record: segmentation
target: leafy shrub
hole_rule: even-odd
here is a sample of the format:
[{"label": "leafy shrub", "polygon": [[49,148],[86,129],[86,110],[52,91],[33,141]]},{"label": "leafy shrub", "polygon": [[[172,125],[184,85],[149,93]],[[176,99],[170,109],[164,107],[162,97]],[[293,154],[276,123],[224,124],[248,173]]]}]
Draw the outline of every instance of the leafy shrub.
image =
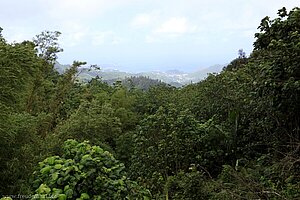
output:
[{"label": "leafy shrub", "polygon": [[124,169],[124,165],[114,158],[111,153],[105,151],[99,147],[89,145],[87,141],[80,143],[74,140],[67,140],[64,145],[64,153],[62,157],[56,156],[49,157],[42,162],[40,162],[38,168],[33,175],[34,179],[32,184],[36,194],[35,198],[44,198],[49,196],[60,199],[113,199],[148,199],[150,195],[148,191],[137,185],[137,183],[132,181],[127,178]]}]

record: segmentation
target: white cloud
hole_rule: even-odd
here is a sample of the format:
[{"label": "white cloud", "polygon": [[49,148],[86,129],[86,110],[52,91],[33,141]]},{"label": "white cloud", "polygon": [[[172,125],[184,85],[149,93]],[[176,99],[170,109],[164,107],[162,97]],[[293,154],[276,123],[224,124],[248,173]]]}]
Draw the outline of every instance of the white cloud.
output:
[{"label": "white cloud", "polygon": [[137,0],[110,0],[112,1],[104,0],[56,0],[48,1],[44,0],[43,6],[49,16],[50,16],[54,19],[71,19],[81,21],[85,21],[93,19],[106,14],[113,10],[124,6],[128,6],[134,4]]},{"label": "white cloud", "polygon": [[191,34],[195,33],[200,32],[201,28],[196,25],[192,24],[186,17],[172,17],[168,19],[159,24],[158,26],[151,31],[151,33],[145,36],[145,42],[148,43],[152,43],[164,41],[172,41],[175,39],[177,39],[182,36],[186,36],[187,34]]},{"label": "white cloud", "polygon": [[61,28],[63,28],[58,30],[63,33],[62,34],[61,36],[62,42],[62,47],[73,47],[78,46],[83,44],[85,39],[87,38],[90,31],[89,27],[85,25],[75,22],[68,20],[67,20],[59,22],[61,23]]},{"label": "white cloud", "polygon": [[188,33],[192,33],[198,30],[197,26],[193,25],[191,25],[185,17],[174,17],[169,19],[168,20],[161,24],[161,26],[154,30],[154,33],[159,34],[180,35],[182,35]]},{"label": "white cloud", "polygon": [[74,47],[80,45],[85,37],[86,37],[87,33],[84,31],[77,31],[79,32],[74,32],[66,34],[65,38],[64,36],[62,37],[66,40],[61,44],[64,46]]},{"label": "white cloud", "polygon": [[118,36],[117,36],[115,32],[111,31],[104,31],[102,32],[96,32],[92,34],[91,39],[92,45],[97,46],[99,46],[105,44],[111,44],[115,45],[121,43],[122,41],[122,39]]},{"label": "white cloud", "polygon": [[25,40],[32,40],[33,38],[36,34],[34,31],[26,29],[26,27],[20,26],[9,26],[5,27],[2,33],[5,39],[9,42],[21,42]]},{"label": "white cloud", "polygon": [[136,28],[139,28],[152,26],[156,24],[160,21],[161,13],[159,10],[154,10],[147,12],[138,14],[133,18],[130,24],[132,26]]},{"label": "white cloud", "polygon": [[152,35],[146,35],[145,40],[146,43],[154,43],[158,41],[159,40]]},{"label": "white cloud", "polygon": [[153,21],[153,17],[151,15],[147,14],[140,14],[138,15],[132,20],[131,25],[135,27],[144,27],[149,25]]},{"label": "white cloud", "polygon": [[113,45],[118,44],[123,41],[113,30],[99,30],[92,28],[88,26],[84,26],[74,22],[66,21],[61,23],[64,25],[64,30],[62,30],[63,34],[62,35],[62,47],[76,47],[82,45],[89,44],[93,46],[98,46],[106,44],[111,44]]}]

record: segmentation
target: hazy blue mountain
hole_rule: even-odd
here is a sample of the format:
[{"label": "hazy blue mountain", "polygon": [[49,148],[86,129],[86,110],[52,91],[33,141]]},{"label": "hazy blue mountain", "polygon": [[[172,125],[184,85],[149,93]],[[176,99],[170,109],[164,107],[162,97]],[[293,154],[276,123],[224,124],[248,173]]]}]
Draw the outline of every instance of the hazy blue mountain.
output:
[{"label": "hazy blue mountain", "polygon": [[189,82],[190,84],[190,82],[194,83],[198,82],[206,78],[209,73],[217,73],[221,72],[223,68],[226,65],[213,65],[213,66],[196,71],[188,74],[187,79],[191,80]]},{"label": "hazy blue mountain", "polygon": [[[206,78],[209,73],[219,73],[225,65],[215,65],[210,67],[198,70],[194,72],[189,73],[176,70],[169,70],[164,72],[160,71],[153,71],[147,72],[133,73],[125,72],[110,68],[101,68],[101,70],[95,70],[88,67],[81,67],[78,74],[80,81],[88,81],[93,78],[97,76],[101,77],[103,81],[110,83],[118,80],[122,81],[127,79],[130,77],[144,77],[150,80],[158,80],[177,87],[180,87],[186,84],[195,83],[200,81]],[[62,73],[70,66],[68,65],[55,64],[55,68],[61,73]],[[140,79],[143,80],[147,79]]]},{"label": "hazy blue mountain", "polygon": [[57,62],[56,62],[54,66],[55,69],[61,74],[65,72],[70,66],[71,65],[63,65]]}]

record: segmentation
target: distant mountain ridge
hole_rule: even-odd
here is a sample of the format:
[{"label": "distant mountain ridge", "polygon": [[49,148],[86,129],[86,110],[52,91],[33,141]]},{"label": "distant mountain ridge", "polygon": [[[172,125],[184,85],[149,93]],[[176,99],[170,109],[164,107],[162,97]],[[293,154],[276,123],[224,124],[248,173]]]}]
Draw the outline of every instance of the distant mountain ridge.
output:
[{"label": "distant mountain ridge", "polygon": [[[106,68],[101,68],[101,70],[94,70],[87,67],[83,67],[79,68],[79,76],[80,80],[84,81],[88,81],[98,76],[104,81],[110,82],[118,80],[122,81],[130,77],[140,77],[140,76],[155,80],[159,80],[168,84],[178,87],[188,84],[193,83],[199,82],[207,77],[208,73],[220,73],[225,65],[215,65],[213,66],[189,73],[176,70],[169,70],[164,72],[160,71],[155,71],[135,73],[124,72],[116,69]],[[56,64],[56,69],[61,73],[68,68],[67,65]]]}]

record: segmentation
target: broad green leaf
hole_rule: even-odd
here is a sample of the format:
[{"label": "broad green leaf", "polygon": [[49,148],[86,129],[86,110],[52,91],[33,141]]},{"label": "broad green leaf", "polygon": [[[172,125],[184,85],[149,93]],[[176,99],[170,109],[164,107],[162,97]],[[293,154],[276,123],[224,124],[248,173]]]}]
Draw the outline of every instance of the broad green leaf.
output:
[{"label": "broad green leaf", "polygon": [[47,166],[43,168],[39,171],[43,174],[47,174],[52,168],[51,166]]},{"label": "broad green leaf", "polygon": [[82,193],[80,197],[82,199],[90,199],[90,196],[86,193]]},{"label": "broad green leaf", "polygon": [[66,200],[67,199],[67,195],[65,194],[59,194],[58,197],[59,200]]},{"label": "broad green leaf", "polygon": [[53,174],[52,175],[52,180],[55,181],[58,179],[59,173],[57,172]]},{"label": "broad green leaf", "polygon": [[53,167],[56,169],[61,169],[63,165],[59,164],[57,164]]}]

